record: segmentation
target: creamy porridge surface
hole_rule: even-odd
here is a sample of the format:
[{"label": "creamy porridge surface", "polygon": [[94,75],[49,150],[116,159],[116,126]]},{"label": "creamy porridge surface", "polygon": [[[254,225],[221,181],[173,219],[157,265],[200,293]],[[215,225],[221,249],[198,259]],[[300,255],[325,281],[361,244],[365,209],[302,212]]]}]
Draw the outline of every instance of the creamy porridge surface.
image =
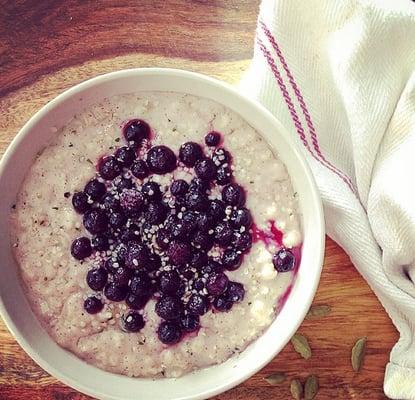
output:
[{"label": "creamy porridge surface", "polygon": [[[27,295],[34,311],[45,328],[55,341],[88,362],[106,370],[131,376],[179,376],[189,371],[222,362],[242,350],[262,333],[275,317],[278,301],[292,281],[295,272],[277,273],[272,263],[272,255],[278,248],[272,244],[267,247],[262,240],[255,241],[239,269],[227,273],[229,279],[242,283],[246,292],[243,301],[235,304],[229,312],[208,312],[201,317],[199,331],[183,338],[178,344],[168,347],[158,340],[156,332],[160,319],[154,310],[155,300],[149,300],[143,311],[146,326],[137,333],[124,332],[120,327],[120,317],[128,310],[124,302],[117,303],[106,301],[102,311],[94,315],[84,312],[83,302],[92,292],[84,279],[91,265],[74,259],[70,253],[71,243],[77,237],[85,234],[81,216],[72,207],[70,194],[82,189],[95,173],[97,160],[123,144],[120,127],[126,120],[137,118],[145,120],[151,127],[155,135],[152,143],[168,145],[177,155],[181,143],[193,141],[203,144],[204,135],[213,130],[221,132],[224,147],[232,153],[235,180],[247,191],[246,207],[250,209],[256,226],[259,230],[270,231],[269,221],[275,221],[276,226],[283,234],[283,245],[288,248],[298,248],[302,240],[298,205],[286,168],[264,141],[239,115],[212,101],[187,95],[158,92],[141,92],[137,94],[115,96],[89,108],[69,121],[64,128],[56,132],[53,140],[36,159],[26,177],[11,215],[12,227],[12,241]],[[162,185],[170,182],[172,174],[152,177]]]}]

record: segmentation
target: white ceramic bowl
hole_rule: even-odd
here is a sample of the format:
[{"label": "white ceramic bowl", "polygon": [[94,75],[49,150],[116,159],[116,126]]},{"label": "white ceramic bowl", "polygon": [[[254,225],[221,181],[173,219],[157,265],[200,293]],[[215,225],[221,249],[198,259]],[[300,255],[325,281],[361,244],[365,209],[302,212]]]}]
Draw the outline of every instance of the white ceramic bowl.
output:
[{"label": "white ceramic bowl", "polygon": [[[178,70],[150,68],[119,71],[88,80],[68,90],[46,105],[28,121],[10,145],[0,164],[0,258],[1,262],[0,297],[0,311],[8,327],[24,350],[45,370],[63,382],[82,392],[100,399],[133,400],[204,399],[230,389],[248,378],[268,363],[284,346],[295,332],[302,321],[312,301],[319,281],[324,251],[324,222],[321,203],[312,174],[302,155],[282,125],[263,107],[238,93],[235,89],[221,82],[202,75]],[[211,99],[226,106],[239,114],[264,137],[271,147],[276,150],[288,169],[294,186],[299,195],[304,235],[301,265],[293,289],[283,309],[269,328],[243,352],[222,364],[199,370],[176,379],[145,379],[131,378],[106,372],[88,364],[60,347],[49,337],[32,312],[19,282],[18,268],[12,254],[9,236],[8,216],[26,172],[31,165],[37,152],[42,149],[53,135],[52,127],[61,127],[76,113],[89,105],[109,96],[132,92],[140,90],[181,92]]]}]

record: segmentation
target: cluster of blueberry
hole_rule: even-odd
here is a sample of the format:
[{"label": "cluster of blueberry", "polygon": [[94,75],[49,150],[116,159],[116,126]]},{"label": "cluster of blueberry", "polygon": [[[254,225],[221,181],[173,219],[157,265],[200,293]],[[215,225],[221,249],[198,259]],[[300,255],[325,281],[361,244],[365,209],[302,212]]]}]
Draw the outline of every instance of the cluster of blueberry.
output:
[{"label": "cluster of blueberry", "polygon": [[[130,310],[122,319],[124,330],[136,332],[144,327],[145,321],[139,312],[152,297],[156,300],[155,312],[163,319],[158,328],[158,337],[165,344],[178,343],[185,333],[196,331],[199,327],[199,318],[211,308],[216,311],[229,311],[234,303],[243,300],[245,292],[243,285],[229,280],[225,272],[235,270],[241,265],[243,256],[252,246],[251,226],[253,217],[245,206],[245,190],[235,183],[232,174],[230,153],[219,146],[222,137],[216,131],[206,134],[205,142],[211,149],[208,157],[198,143],[186,142],[180,148],[178,158],[170,148],[162,145],[150,147],[143,153],[143,148],[149,145],[151,131],[149,125],[140,120],[130,120],[122,130],[129,145],[117,149],[114,154],[104,157],[98,164],[98,175],[86,184],[84,190],[73,195],[72,202],[74,209],[83,215],[83,225],[93,238],[83,236],[74,240],[71,247],[72,256],[79,260],[92,256],[93,264],[100,264],[87,272],[87,282],[90,288],[97,292],[101,291],[108,300],[115,302],[125,301]],[[182,179],[172,180],[168,188],[160,186],[151,177],[172,172],[177,168],[195,172],[190,183]],[[103,303],[99,295],[92,295],[85,300],[84,307],[87,312],[96,313],[103,309]]]}]

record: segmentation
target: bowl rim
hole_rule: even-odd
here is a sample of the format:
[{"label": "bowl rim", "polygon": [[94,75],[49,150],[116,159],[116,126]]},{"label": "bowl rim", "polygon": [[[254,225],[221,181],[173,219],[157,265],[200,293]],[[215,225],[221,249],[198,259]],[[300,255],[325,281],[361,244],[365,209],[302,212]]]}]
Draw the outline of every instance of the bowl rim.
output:
[{"label": "bowl rim", "polygon": [[[190,397],[180,397],[180,399],[204,399],[224,392],[236,386],[252,376],[270,362],[281,350],[285,346],[301,324],[314,298],[320,280],[325,248],[325,229],[323,209],[321,200],[314,177],[308,164],[298,145],[277,118],[261,104],[239,92],[236,88],[225,82],[202,74],[185,70],[169,68],[134,68],[115,71],[97,76],[79,83],[65,90],[43,106],[25,123],[10,143],[0,160],[0,176],[2,176],[13,154],[38,121],[54,109],[54,107],[75,95],[80,91],[86,90],[112,79],[125,76],[148,75],[159,75],[198,79],[220,88],[246,102],[254,110],[265,115],[285,137],[300,164],[300,168],[305,175],[310,187],[312,199],[315,207],[316,219],[319,223],[316,229],[316,234],[319,239],[320,248],[316,252],[316,269],[314,279],[310,284],[308,293],[302,307],[302,312],[293,326],[291,332],[280,348],[275,347],[257,364],[247,372],[219,386]],[[84,385],[67,376],[41,356],[28,342],[19,330],[5,306],[1,295],[0,297],[0,313],[7,327],[23,350],[45,371],[65,384],[81,392],[91,396],[107,399],[121,400],[121,397],[109,396],[95,388]],[[263,336],[264,332],[255,340],[259,340]],[[257,132],[262,136],[263,132]]]}]

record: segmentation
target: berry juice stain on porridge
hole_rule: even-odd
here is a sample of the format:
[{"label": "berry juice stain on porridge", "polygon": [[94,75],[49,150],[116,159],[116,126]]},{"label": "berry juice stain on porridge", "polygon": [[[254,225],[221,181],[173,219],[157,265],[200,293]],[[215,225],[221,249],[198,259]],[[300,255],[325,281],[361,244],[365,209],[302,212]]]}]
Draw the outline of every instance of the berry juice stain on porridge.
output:
[{"label": "berry juice stain on porridge", "polygon": [[298,205],[286,168],[254,129],[235,113],[213,101],[188,95],[157,91],[111,97],[83,111],[64,126],[35,161],[24,182],[11,215],[12,239],[24,286],[32,308],[47,331],[56,342],[90,363],[108,371],[137,377],[178,376],[196,369],[223,362],[234,354],[242,351],[270,325],[288,297],[299,265],[302,238]]}]

